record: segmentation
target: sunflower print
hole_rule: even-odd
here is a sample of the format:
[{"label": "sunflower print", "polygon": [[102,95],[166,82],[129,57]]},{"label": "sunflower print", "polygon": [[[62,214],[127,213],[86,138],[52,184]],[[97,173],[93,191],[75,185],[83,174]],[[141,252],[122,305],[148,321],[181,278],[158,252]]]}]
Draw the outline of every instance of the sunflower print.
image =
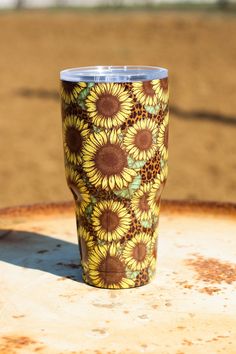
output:
[{"label": "sunflower print", "polygon": [[121,189],[127,187],[136,175],[136,173],[133,169],[128,167],[127,155],[124,149],[120,143],[118,135],[120,131],[112,130],[109,132],[103,132],[91,134],[85,145],[83,150],[84,160],[83,167],[91,183],[96,187],[100,187],[106,190]]},{"label": "sunflower print", "polygon": [[76,103],[78,99],[78,97],[81,91],[87,86],[85,82],[74,83],[72,82],[63,81],[61,87],[61,96],[63,101],[67,104]]},{"label": "sunflower print", "polygon": [[78,236],[81,249],[83,267],[88,267],[88,258],[89,254],[93,249],[95,245],[95,243],[92,236],[90,234],[83,226],[79,225],[78,228],[77,233],[78,231]]},{"label": "sunflower print", "polygon": [[123,253],[123,257],[125,264],[126,262],[127,267],[134,271],[139,270],[145,268],[149,265],[151,260],[150,243],[151,240],[149,235],[145,233],[141,233],[131,238],[133,239],[129,240],[124,248]]},{"label": "sunflower print", "polygon": [[132,100],[129,96],[129,94],[122,85],[113,83],[104,83],[95,85],[91,90],[86,100],[86,106],[88,114],[91,119],[93,124],[99,127],[108,129],[122,125],[129,116],[131,112],[132,106]]},{"label": "sunflower print", "polygon": [[159,215],[160,209],[160,198],[162,190],[162,186],[159,174],[155,179],[150,189],[149,195],[147,198],[147,202],[150,208],[154,215]]},{"label": "sunflower print", "polygon": [[169,114],[168,112],[160,126],[158,135],[157,140],[157,145],[163,159],[166,160],[168,159],[168,130],[169,118]]},{"label": "sunflower print", "polygon": [[156,123],[150,119],[144,119],[140,120],[132,126],[128,128],[128,130],[124,139],[124,145],[127,151],[133,159],[138,160],[148,160],[154,156],[158,148],[156,142],[157,135],[158,131],[158,127]]},{"label": "sunflower print", "polygon": [[95,231],[99,239],[111,242],[111,241],[115,241],[119,240],[126,234],[129,229],[131,222],[131,217],[128,211],[122,202],[111,200],[105,200],[98,203],[94,208],[92,216],[92,224]]},{"label": "sunflower print", "polygon": [[73,115],[68,115],[65,119],[63,125],[63,133],[64,147],[65,157],[68,162],[76,165],[82,163],[82,157],[81,152],[85,141],[89,134],[88,124],[82,119],[80,120],[77,116]]},{"label": "sunflower print", "polygon": [[139,102],[144,105],[150,106],[154,106],[158,104],[159,102],[159,97],[158,97],[154,88],[154,85],[156,80],[151,80],[153,81],[146,81],[134,82],[132,83],[133,91],[134,94]]},{"label": "sunflower print", "polygon": [[152,219],[152,211],[148,202],[148,200],[151,188],[151,183],[147,183],[143,185],[134,193],[134,194],[131,200],[131,204],[132,208],[134,211],[137,219],[140,220],[150,220],[151,217]]},{"label": "sunflower print", "polygon": [[157,260],[157,230],[159,217],[161,196],[168,174],[168,129],[169,125],[168,104],[168,81],[162,79],[142,82],[110,83],[69,83],[63,82],[61,91],[62,101],[63,137],[66,173],[67,182],[75,201],[78,237],[84,281],[93,286],[111,289],[130,288],[143,285],[151,281],[155,272]]},{"label": "sunflower print", "polygon": [[89,255],[88,260],[89,264],[89,268],[88,275],[92,285],[102,288],[116,289],[123,288],[129,288],[135,286],[134,280],[128,278],[126,274],[126,268],[124,263],[119,254],[118,255],[119,244],[112,243],[108,245],[95,246],[93,250]]},{"label": "sunflower print", "polygon": [[74,197],[76,205],[76,212],[78,216],[83,214],[84,213],[87,206],[90,202],[90,195],[88,190],[84,182],[77,172],[72,167],[66,166],[65,171],[66,169],[66,175],[67,183]]},{"label": "sunflower print", "polygon": [[153,88],[162,103],[167,104],[169,99],[169,95],[168,80],[169,79],[166,78],[158,80],[153,80]]}]

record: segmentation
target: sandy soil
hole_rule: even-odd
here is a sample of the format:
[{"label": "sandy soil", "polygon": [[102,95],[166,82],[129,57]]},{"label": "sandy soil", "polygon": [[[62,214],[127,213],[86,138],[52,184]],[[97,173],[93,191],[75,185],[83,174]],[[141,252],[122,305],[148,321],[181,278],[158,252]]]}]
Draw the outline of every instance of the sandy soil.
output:
[{"label": "sandy soil", "polygon": [[236,31],[236,17],[228,15],[200,13],[116,12],[28,12],[0,13],[1,30],[0,34],[1,52],[0,60],[1,74],[0,97],[0,127],[1,131],[0,148],[1,153],[0,168],[0,206],[4,206],[46,201],[54,201],[71,198],[65,183],[63,164],[60,110],[57,92],[59,84],[58,77],[59,70],[68,67],[87,65],[126,64],[135,64],[158,65],[168,67],[170,71],[172,115],[171,116],[169,162],[170,167],[169,178],[164,194],[164,198],[236,201],[236,162],[235,158],[236,146],[236,43],[234,35]]}]

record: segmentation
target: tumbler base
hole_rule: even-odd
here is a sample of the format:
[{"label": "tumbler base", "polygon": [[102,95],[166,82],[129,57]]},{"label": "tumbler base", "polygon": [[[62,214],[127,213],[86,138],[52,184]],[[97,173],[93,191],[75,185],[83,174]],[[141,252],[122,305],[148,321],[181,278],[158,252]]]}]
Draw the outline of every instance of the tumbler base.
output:
[{"label": "tumbler base", "polygon": [[106,289],[126,289],[138,287],[146,285],[150,283],[153,279],[155,275],[155,271],[146,268],[136,272],[133,272],[133,276],[129,278],[123,274],[119,273],[115,273],[101,272],[95,276],[94,275],[90,276],[90,271],[83,272],[82,277],[85,283],[94,287]]}]

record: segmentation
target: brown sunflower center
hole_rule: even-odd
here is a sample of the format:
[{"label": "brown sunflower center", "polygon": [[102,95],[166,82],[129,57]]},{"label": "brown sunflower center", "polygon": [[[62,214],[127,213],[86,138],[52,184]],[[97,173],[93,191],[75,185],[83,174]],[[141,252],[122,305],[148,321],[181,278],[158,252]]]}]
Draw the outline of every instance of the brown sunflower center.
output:
[{"label": "brown sunflower center", "polygon": [[134,141],[135,145],[137,146],[139,150],[148,150],[152,145],[152,134],[150,130],[148,129],[144,129],[140,130],[136,133]]},{"label": "brown sunflower center", "polygon": [[113,284],[117,284],[121,281],[125,274],[125,269],[124,265],[121,260],[117,257],[108,255],[101,263],[99,267],[100,275],[101,278],[103,279],[105,283],[109,285]]},{"label": "brown sunflower center", "polygon": [[82,256],[82,260],[85,262],[89,261],[88,260],[88,248],[86,243],[84,239],[81,236],[80,240],[81,252]]},{"label": "brown sunflower center", "polygon": [[142,262],[145,258],[147,254],[147,251],[146,244],[142,242],[139,242],[133,249],[132,255],[134,259],[138,261],[138,262]]},{"label": "brown sunflower center", "polygon": [[83,140],[81,134],[77,129],[73,127],[69,127],[66,131],[66,143],[72,153],[76,153],[80,151],[81,149]]},{"label": "brown sunflower center", "polygon": [[149,210],[148,199],[147,200],[148,196],[148,193],[145,193],[140,197],[139,202],[139,209],[143,211],[147,211]]},{"label": "brown sunflower center", "polygon": [[167,149],[168,145],[168,125],[165,129],[164,136],[164,145]]},{"label": "brown sunflower center", "polygon": [[166,78],[160,80],[160,85],[163,90],[166,91],[168,90],[168,79]]},{"label": "brown sunflower center", "polygon": [[105,93],[101,95],[96,102],[96,106],[98,113],[105,117],[111,117],[118,113],[118,112],[120,108],[120,103],[119,99],[115,96],[109,93]]},{"label": "brown sunflower center", "polygon": [[151,81],[144,81],[143,84],[143,90],[146,95],[150,96],[154,96],[155,94],[155,92],[151,83]]},{"label": "brown sunflower center", "polygon": [[108,143],[100,147],[95,156],[95,164],[98,170],[100,170],[103,175],[109,176],[113,175],[120,174],[127,165],[127,160],[125,152],[122,149],[118,144],[114,144]]},{"label": "brown sunflower center", "polygon": [[108,210],[104,210],[100,217],[100,221],[102,228],[108,232],[112,232],[119,226],[120,220],[120,219],[116,212],[115,212],[111,210],[107,209]]},{"label": "brown sunflower center", "polygon": [[63,82],[62,86],[65,92],[68,93],[72,93],[72,92],[77,85],[78,84],[66,81],[63,81]]}]

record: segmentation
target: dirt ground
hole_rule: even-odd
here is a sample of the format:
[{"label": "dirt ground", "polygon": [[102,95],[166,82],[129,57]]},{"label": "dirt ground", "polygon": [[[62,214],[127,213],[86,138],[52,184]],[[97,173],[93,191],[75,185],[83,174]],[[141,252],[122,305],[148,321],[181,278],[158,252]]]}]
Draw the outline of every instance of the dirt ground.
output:
[{"label": "dirt ground", "polygon": [[71,199],[65,183],[63,163],[60,109],[58,96],[59,78],[59,70],[68,67],[94,65],[117,65],[130,64],[157,65],[167,67],[170,73],[171,97],[171,114],[169,160],[169,178],[163,196],[170,199],[188,199],[230,201],[236,201],[236,162],[235,158],[236,146],[236,43],[234,34],[236,33],[236,17],[217,13],[144,12],[58,11],[0,12],[0,35],[1,51],[0,60],[1,74],[0,97],[0,127],[1,131],[0,148],[1,153],[0,168],[0,207],[6,206],[46,201],[54,201]]}]

